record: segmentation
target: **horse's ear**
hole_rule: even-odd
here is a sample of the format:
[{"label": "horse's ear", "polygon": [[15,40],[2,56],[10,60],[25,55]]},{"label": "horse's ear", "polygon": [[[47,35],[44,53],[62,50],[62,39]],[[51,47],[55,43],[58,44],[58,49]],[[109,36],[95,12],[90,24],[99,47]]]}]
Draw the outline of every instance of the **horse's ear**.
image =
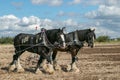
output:
[{"label": "horse's ear", "polygon": [[63,27],[62,30],[64,31],[66,28],[67,27]]},{"label": "horse's ear", "polygon": [[90,28],[89,30],[91,31],[95,31],[95,28]]},{"label": "horse's ear", "polygon": [[63,27],[62,30],[64,34],[66,31],[66,27]]},{"label": "horse's ear", "polygon": [[95,31],[95,27],[94,29],[91,31]]}]

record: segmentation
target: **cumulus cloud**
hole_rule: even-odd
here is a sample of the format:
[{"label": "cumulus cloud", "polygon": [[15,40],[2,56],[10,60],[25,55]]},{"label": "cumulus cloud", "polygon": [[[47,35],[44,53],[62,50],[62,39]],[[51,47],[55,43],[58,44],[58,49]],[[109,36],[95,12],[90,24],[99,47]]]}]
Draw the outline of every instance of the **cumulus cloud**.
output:
[{"label": "cumulus cloud", "polygon": [[[51,19],[49,22],[47,22],[43,20],[42,25],[47,26],[45,27],[49,26],[52,27],[50,28],[55,27],[55,25],[59,25],[66,26],[70,29],[68,30],[78,29],[76,28],[81,29],[84,27],[84,28],[88,28],[92,26],[95,26],[97,30],[96,29],[97,34],[103,34],[101,33],[107,34],[113,37],[114,37],[115,34],[116,37],[120,37],[119,35],[117,35],[120,30],[120,25],[119,27],[120,23],[119,24],[120,20],[120,7],[119,3],[120,5],[120,0],[71,0],[73,1],[69,1],[70,6],[71,5],[75,5],[80,4],[87,6],[98,6],[98,9],[86,13],[85,16],[88,20],[88,22],[87,23],[83,23],[82,25],[77,23],[77,22],[72,20],[74,16],[75,19],[81,16],[80,15],[80,14],[73,12],[66,12],[62,11],[58,12],[57,17],[62,18],[60,17],[66,18],[70,18],[72,19],[68,19],[62,22],[60,22],[54,21],[54,23]],[[32,0],[32,3],[35,4],[43,4],[52,5],[52,1],[54,1],[54,0],[49,1],[47,0]],[[55,1],[61,3],[60,4],[56,4],[60,6],[63,2],[64,1],[62,0],[61,0],[62,2],[60,2],[57,0]]]},{"label": "cumulus cloud", "polygon": [[81,4],[88,5],[101,5],[114,6],[112,5],[116,6],[120,6],[119,3],[120,5],[120,0],[81,0]]},{"label": "cumulus cloud", "polygon": [[81,16],[80,13],[73,12],[69,12],[59,11],[57,15],[57,17],[64,17],[75,18],[79,18]]},{"label": "cumulus cloud", "polygon": [[24,32],[28,32],[32,33],[34,32],[31,32],[35,30],[35,26],[39,26],[41,23],[40,24],[40,19],[36,17],[32,16],[28,17],[24,17],[21,19],[13,15],[7,15],[0,17],[0,25],[1,23],[0,28],[0,32],[1,30],[0,35],[1,36],[7,35],[5,36],[11,35],[9,36],[13,35],[12,36],[16,35],[16,33]]},{"label": "cumulus cloud", "polygon": [[[96,19],[96,20],[97,21],[92,24],[83,23],[79,23],[75,21],[72,19],[67,19],[63,21],[54,21],[50,19],[41,19],[35,16],[31,16],[27,17],[19,18],[14,15],[3,15],[5,16],[1,16],[0,19],[0,29],[1,33],[0,31],[0,36],[13,36],[13,37],[18,34],[21,33],[31,33],[33,34],[41,31],[39,30],[44,27],[44,28],[49,29],[57,28],[66,27],[67,32],[69,32],[79,29],[84,29],[89,28],[94,26],[92,25],[95,25],[97,36],[103,34],[104,34],[114,37],[114,36],[118,37],[120,35],[117,35],[120,30],[119,30],[120,28],[119,28],[116,28],[116,31],[113,26],[113,29],[112,26],[116,25],[117,26],[118,24],[118,27],[119,27],[119,24],[119,23],[114,22],[113,24],[113,21],[101,21],[100,23],[100,21]],[[35,28],[37,25],[38,29],[36,32]],[[105,27],[105,26],[109,26],[110,27]]]},{"label": "cumulus cloud", "polygon": [[61,16],[59,17],[64,16],[66,15],[64,11],[59,11],[57,15],[57,16]]},{"label": "cumulus cloud", "polygon": [[73,5],[82,3],[81,2],[81,0],[74,0],[70,2],[67,4]]},{"label": "cumulus cloud", "polygon": [[68,31],[72,31],[76,29],[78,28],[76,27],[79,27],[78,23],[75,21],[71,19],[69,19],[62,21],[54,21],[50,19],[41,19],[35,16],[31,16],[27,17],[19,18],[14,15],[4,15],[6,16],[1,16],[0,19],[0,25],[1,23],[0,28],[0,32],[1,30],[0,35],[1,36],[14,36],[19,33],[36,33],[35,27],[37,26],[38,28],[37,32],[39,32],[41,27],[42,29],[43,27],[47,29],[59,28],[66,27],[67,27],[67,31],[70,32]]},{"label": "cumulus cloud", "polygon": [[31,17],[23,17],[18,24],[19,26],[23,26],[26,27],[33,24],[40,24],[40,19],[39,18],[34,16],[29,16]]},{"label": "cumulus cloud", "polygon": [[[95,25],[98,25],[99,28],[103,28],[101,29],[105,32],[103,33],[107,33],[107,35],[112,35],[113,38],[115,36],[120,37],[119,35],[117,35],[120,30],[120,22],[119,24],[120,20],[120,13],[119,15],[120,11],[120,8],[117,3],[118,2],[119,4],[119,1],[118,0],[114,0],[116,2],[112,2],[114,1],[112,0],[109,1],[111,2],[107,1],[109,2],[105,5],[101,4],[103,5],[99,5],[98,9],[93,11],[91,11],[85,14],[86,17],[93,20]],[[98,24],[99,22],[99,26]],[[99,30],[98,32],[100,32]]]},{"label": "cumulus cloud", "polygon": [[120,6],[119,3],[120,5],[120,0],[108,0],[110,1],[106,0],[105,1],[105,3],[103,3],[104,5],[111,6],[119,6],[120,7]]},{"label": "cumulus cloud", "polygon": [[77,26],[77,22],[76,22],[71,19],[69,19],[63,22],[68,26]]},{"label": "cumulus cloud", "polygon": [[33,4],[35,4],[39,5],[46,4],[52,6],[60,6],[63,2],[63,0],[31,0]]},{"label": "cumulus cloud", "polygon": [[0,19],[0,25],[1,23],[0,28],[0,32],[1,30],[0,35],[1,36],[14,36],[19,33],[36,33],[35,27],[37,26],[38,30],[36,31],[39,32],[41,27],[42,29],[43,27],[47,29],[50,29],[64,27],[60,24],[74,25],[73,24],[75,25],[76,23],[71,20],[68,20],[64,22],[60,22],[54,21],[51,20],[46,18],[47,19],[41,19],[35,16],[31,16],[27,17],[19,18],[14,15],[4,15],[6,16],[1,16]]},{"label": "cumulus cloud", "polygon": [[19,22],[19,20],[16,16],[12,15],[7,15],[0,17],[0,30],[9,29],[13,26],[18,22]]},{"label": "cumulus cloud", "polygon": [[[71,0],[70,2],[69,0],[67,4],[72,5],[82,4],[83,5],[105,5],[109,6],[113,5],[116,6],[120,6],[119,3],[120,5],[120,0]],[[40,5],[44,4],[52,6],[59,6],[63,4],[64,3],[63,0],[32,0],[30,1],[34,4]],[[14,3],[12,4],[16,6],[16,4],[21,5],[21,3]],[[65,2],[65,4],[66,4],[66,3]]]},{"label": "cumulus cloud", "polygon": [[111,19],[120,18],[120,13],[119,15],[120,11],[120,7],[112,6],[100,5],[97,11],[92,11],[85,14],[85,15],[90,18],[94,18],[101,19],[99,18],[104,19]]},{"label": "cumulus cloud", "polygon": [[14,2],[10,3],[18,10],[19,8],[20,10],[23,5],[23,3],[21,2]]}]

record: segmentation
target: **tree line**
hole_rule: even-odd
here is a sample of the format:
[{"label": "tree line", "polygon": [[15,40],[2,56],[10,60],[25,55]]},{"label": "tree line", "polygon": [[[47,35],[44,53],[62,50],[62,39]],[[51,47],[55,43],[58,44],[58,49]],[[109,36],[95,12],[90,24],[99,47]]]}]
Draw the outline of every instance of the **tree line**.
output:
[{"label": "tree line", "polygon": [[[120,41],[120,38],[111,39],[109,36],[101,36],[97,37],[98,38],[94,41],[97,42],[105,42],[116,41]],[[0,40],[0,44],[13,44],[13,39],[15,38],[11,37],[1,37]]]},{"label": "tree line", "polygon": [[13,37],[1,37],[0,40],[0,44],[13,44]]},{"label": "tree line", "polygon": [[120,38],[114,38],[112,39],[108,36],[100,36],[94,41],[99,42],[112,42],[110,41],[115,42],[120,41]]}]

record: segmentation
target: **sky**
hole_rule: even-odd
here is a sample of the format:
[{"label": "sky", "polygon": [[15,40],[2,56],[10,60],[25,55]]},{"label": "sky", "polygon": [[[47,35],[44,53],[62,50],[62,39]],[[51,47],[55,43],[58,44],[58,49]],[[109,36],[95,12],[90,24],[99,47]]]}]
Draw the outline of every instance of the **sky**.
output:
[{"label": "sky", "polygon": [[[120,0],[0,0],[0,37],[4,37],[11,36],[13,37],[20,33],[30,33],[35,34],[39,32],[41,28],[51,29],[58,28],[66,27],[66,32],[69,32],[82,29],[95,28],[95,32],[97,36],[97,37],[102,36],[110,36],[110,38],[120,38]],[[36,28],[37,26],[37,30]]]}]

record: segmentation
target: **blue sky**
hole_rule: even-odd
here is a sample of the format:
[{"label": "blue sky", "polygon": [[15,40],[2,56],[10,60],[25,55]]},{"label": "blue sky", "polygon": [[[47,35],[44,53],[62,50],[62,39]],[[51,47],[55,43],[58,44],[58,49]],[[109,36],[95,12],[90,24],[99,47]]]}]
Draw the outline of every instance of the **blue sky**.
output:
[{"label": "blue sky", "polygon": [[[0,36],[14,36],[22,32],[27,33],[34,33],[39,32],[41,27],[43,27],[47,29],[57,28],[61,28],[65,26],[68,32],[78,29],[95,28],[97,36],[103,35],[107,35],[111,37],[112,38],[120,37],[119,33],[120,29],[120,8],[119,3],[120,5],[120,0],[1,0],[0,3],[0,27]],[[35,26],[38,26],[38,30],[35,30]]]}]

